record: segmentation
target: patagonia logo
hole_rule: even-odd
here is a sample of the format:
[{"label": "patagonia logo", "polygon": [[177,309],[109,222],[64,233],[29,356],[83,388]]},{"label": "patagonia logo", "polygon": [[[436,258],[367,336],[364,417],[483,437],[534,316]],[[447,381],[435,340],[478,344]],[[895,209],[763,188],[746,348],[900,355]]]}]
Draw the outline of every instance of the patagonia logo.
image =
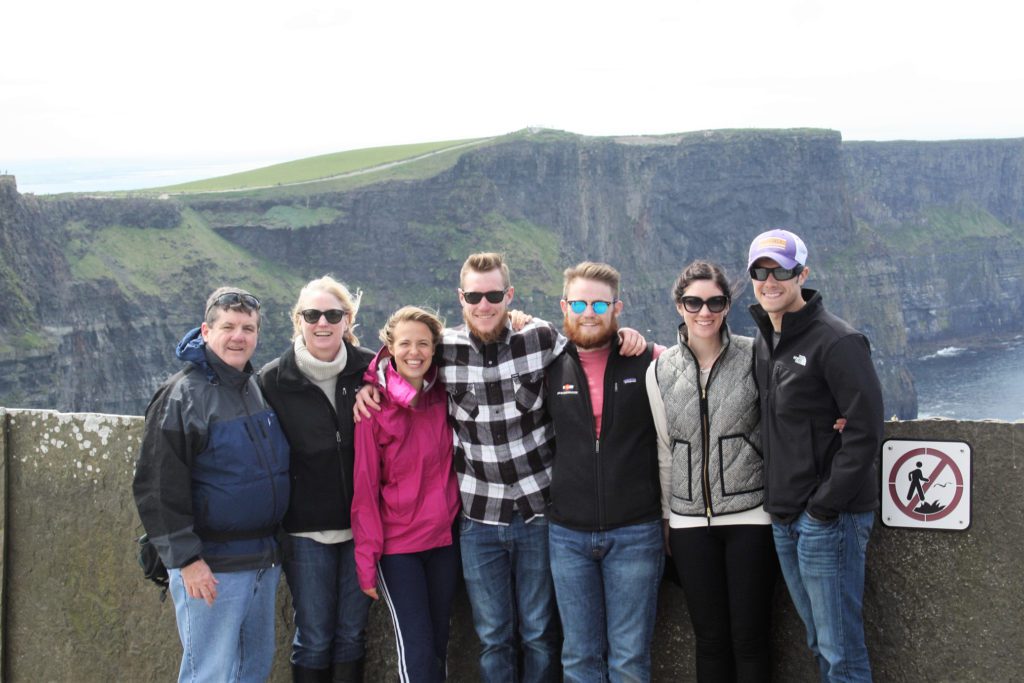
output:
[{"label": "patagonia logo", "polygon": [[561,389],[556,394],[560,396],[565,395],[578,395],[575,385],[568,383],[562,385]]},{"label": "patagonia logo", "polygon": [[636,383],[637,379],[635,377],[632,377],[628,378],[624,378],[622,383],[627,384]]},{"label": "patagonia logo", "polygon": [[797,355],[793,356],[793,361],[797,364],[802,366],[806,366],[807,360],[805,356],[801,354],[802,355]]}]

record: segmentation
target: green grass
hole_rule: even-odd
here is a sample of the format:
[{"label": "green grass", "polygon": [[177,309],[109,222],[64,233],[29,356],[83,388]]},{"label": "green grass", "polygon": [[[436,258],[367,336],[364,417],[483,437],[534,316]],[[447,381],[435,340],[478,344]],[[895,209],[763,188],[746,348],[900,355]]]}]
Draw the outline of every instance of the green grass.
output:
[{"label": "green grass", "polygon": [[64,252],[75,278],[81,280],[115,279],[128,298],[140,296],[163,297],[189,291],[192,284],[233,283],[259,293],[259,297],[288,302],[304,283],[284,269],[257,258],[245,250],[220,237],[194,211],[186,210],[181,225],[172,229],[144,229],[120,226],[110,226],[94,230],[79,224],[69,224]]},{"label": "green grass", "polygon": [[947,244],[974,237],[986,238],[999,237],[1022,243],[1022,237],[986,210],[973,206],[963,206],[955,209],[934,207],[924,210],[917,220],[901,224],[895,228],[879,232],[886,244],[892,248],[902,250],[912,249],[934,243]]},{"label": "green grass", "polygon": [[370,169],[381,165],[404,160],[479,141],[475,139],[467,139],[361,149],[322,155],[273,165],[262,168],[219,177],[153,189],[149,192],[178,192],[182,193],[213,192],[270,187],[321,180],[343,174]]}]

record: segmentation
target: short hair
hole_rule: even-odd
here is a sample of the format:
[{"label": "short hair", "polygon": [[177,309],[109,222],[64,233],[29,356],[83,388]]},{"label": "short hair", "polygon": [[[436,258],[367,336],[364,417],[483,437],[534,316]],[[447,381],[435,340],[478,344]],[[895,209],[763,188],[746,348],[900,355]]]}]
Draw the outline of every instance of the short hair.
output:
[{"label": "short hair", "polygon": [[[206,299],[204,321],[208,326],[212,326],[216,321],[221,311],[233,310],[246,313],[255,314],[258,328],[261,320],[259,300],[249,292],[241,288],[233,286],[221,286],[214,290]],[[231,304],[217,302],[224,294],[237,294],[241,297],[249,297],[256,302],[256,306],[247,305],[241,299]]]},{"label": "short hair", "polygon": [[444,322],[436,313],[416,306],[405,306],[393,313],[379,333],[380,340],[390,348],[394,342],[394,332],[397,325],[403,322],[420,322],[427,326],[431,333],[434,347],[440,343],[444,327]]},{"label": "short hair", "polygon": [[349,319],[349,323],[343,336],[344,339],[354,346],[358,345],[359,341],[354,332],[356,316],[363,292],[359,289],[354,296],[346,286],[328,274],[307,283],[300,291],[291,313],[293,325],[294,337],[301,336],[302,332],[301,321],[302,301],[305,295],[314,292],[320,291],[330,294],[339,300]]},{"label": "short hair", "polygon": [[483,252],[471,254],[465,261],[460,271],[460,288],[464,283],[466,274],[471,271],[481,273],[489,272],[496,269],[500,269],[502,276],[503,288],[507,289],[510,285],[509,270],[502,254],[495,252]]},{"label": "short hair", "polygon": [[611,286],[613,297],[617,300],[619,296],[619,290],[621,275],[614,267],[605,263],[585,261],[564,270],[563,298],[568,296],[568,290],[572,282],[577,279],[585,279],[598,281]]},{"label": "short hair", "polygon": [[709,280],[719,287],[723,293],[731,302],[732,296],[731,288],[723,269],[718,265],[708,261],[698,259],[686,266],[676,280],[673,286],[672,293],[673,299],[677,306],[681,304],[685,291],[695,280]]}]

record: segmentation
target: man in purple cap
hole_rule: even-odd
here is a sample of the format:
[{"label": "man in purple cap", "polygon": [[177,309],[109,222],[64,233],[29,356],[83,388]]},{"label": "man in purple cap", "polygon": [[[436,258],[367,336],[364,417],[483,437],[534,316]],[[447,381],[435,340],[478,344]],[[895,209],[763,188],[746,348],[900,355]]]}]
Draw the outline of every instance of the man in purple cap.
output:
[{"label": "man in purple cap", "polygon": [[[802,288],[809,275],[806,246],[799,236],[787,230],[771,230],[756,237],[749,248],[748,265],[757,304],[749,308],[759,330],[755,344],[755,369],[761,404],[761,429],[765,469],[765,510],[771,514],[777,553],[793,602],[806,627],[808,642],[818,662],[822,681],[871,681],[871,673],[864,636],[862,613],[865,552],[879,498],[876,461],[882,437],[883,414],[881,389],[870,355],[870,345],[865,336],[826,310],[819,292]],[[848,420],[841,433],[832,427],[839,414]]]}]

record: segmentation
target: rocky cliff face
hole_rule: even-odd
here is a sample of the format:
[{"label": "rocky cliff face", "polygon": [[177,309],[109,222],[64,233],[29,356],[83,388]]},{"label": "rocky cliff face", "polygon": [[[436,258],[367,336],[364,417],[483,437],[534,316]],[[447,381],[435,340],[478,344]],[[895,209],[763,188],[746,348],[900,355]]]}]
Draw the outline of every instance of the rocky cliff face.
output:
[{"label": "rocky cliff face", "polygon": [[752,301],[744,272],[747,245],[754,234],[769,227],[788,226],[802,235],[811,249],[812,286],[821,290],[830,308],[869,334],[886,394],[886,414],[916,415],[916,399],[905,361],[919,349],[981,335],[1010,335],[1020,328],[1024,295],[1020,253],[1024,246],[1024,140],[935,143],[842,143],[837,131],[792,131],[721,131],[649,138],[587,138],[548,131],[515,135],[487,147],[465,152],[453,167],[425,180],[381,182],[346,191],[204,196],[175,201],[70,199],[48,200],[18,195],[10,182],[0,188],[0,273],[2,338],[0,403],[138,413],[160,379],[175,368],[169,351],[182,332],[194,323],[204,295],[223,280],[244,283],[271,302],[260,361],[281,352],[290,331],[284,314],[303,280],[328,272],[365,290],[361,336],[370,347],[386,314],[405,302],[435,306],[453,323],[459,320],[455,294],[459,265],[471,251],[500,250],[509,255],[518,305],[542,317],[556,318],[562,268],[585,258],[610,261],[623,272],[624,322],[664,344],[672,343],[678,319],[667,292],[681,267],[696,257],[723,263],[740,289],[729,323],[740,332],[753,332],[744,307]]}]

